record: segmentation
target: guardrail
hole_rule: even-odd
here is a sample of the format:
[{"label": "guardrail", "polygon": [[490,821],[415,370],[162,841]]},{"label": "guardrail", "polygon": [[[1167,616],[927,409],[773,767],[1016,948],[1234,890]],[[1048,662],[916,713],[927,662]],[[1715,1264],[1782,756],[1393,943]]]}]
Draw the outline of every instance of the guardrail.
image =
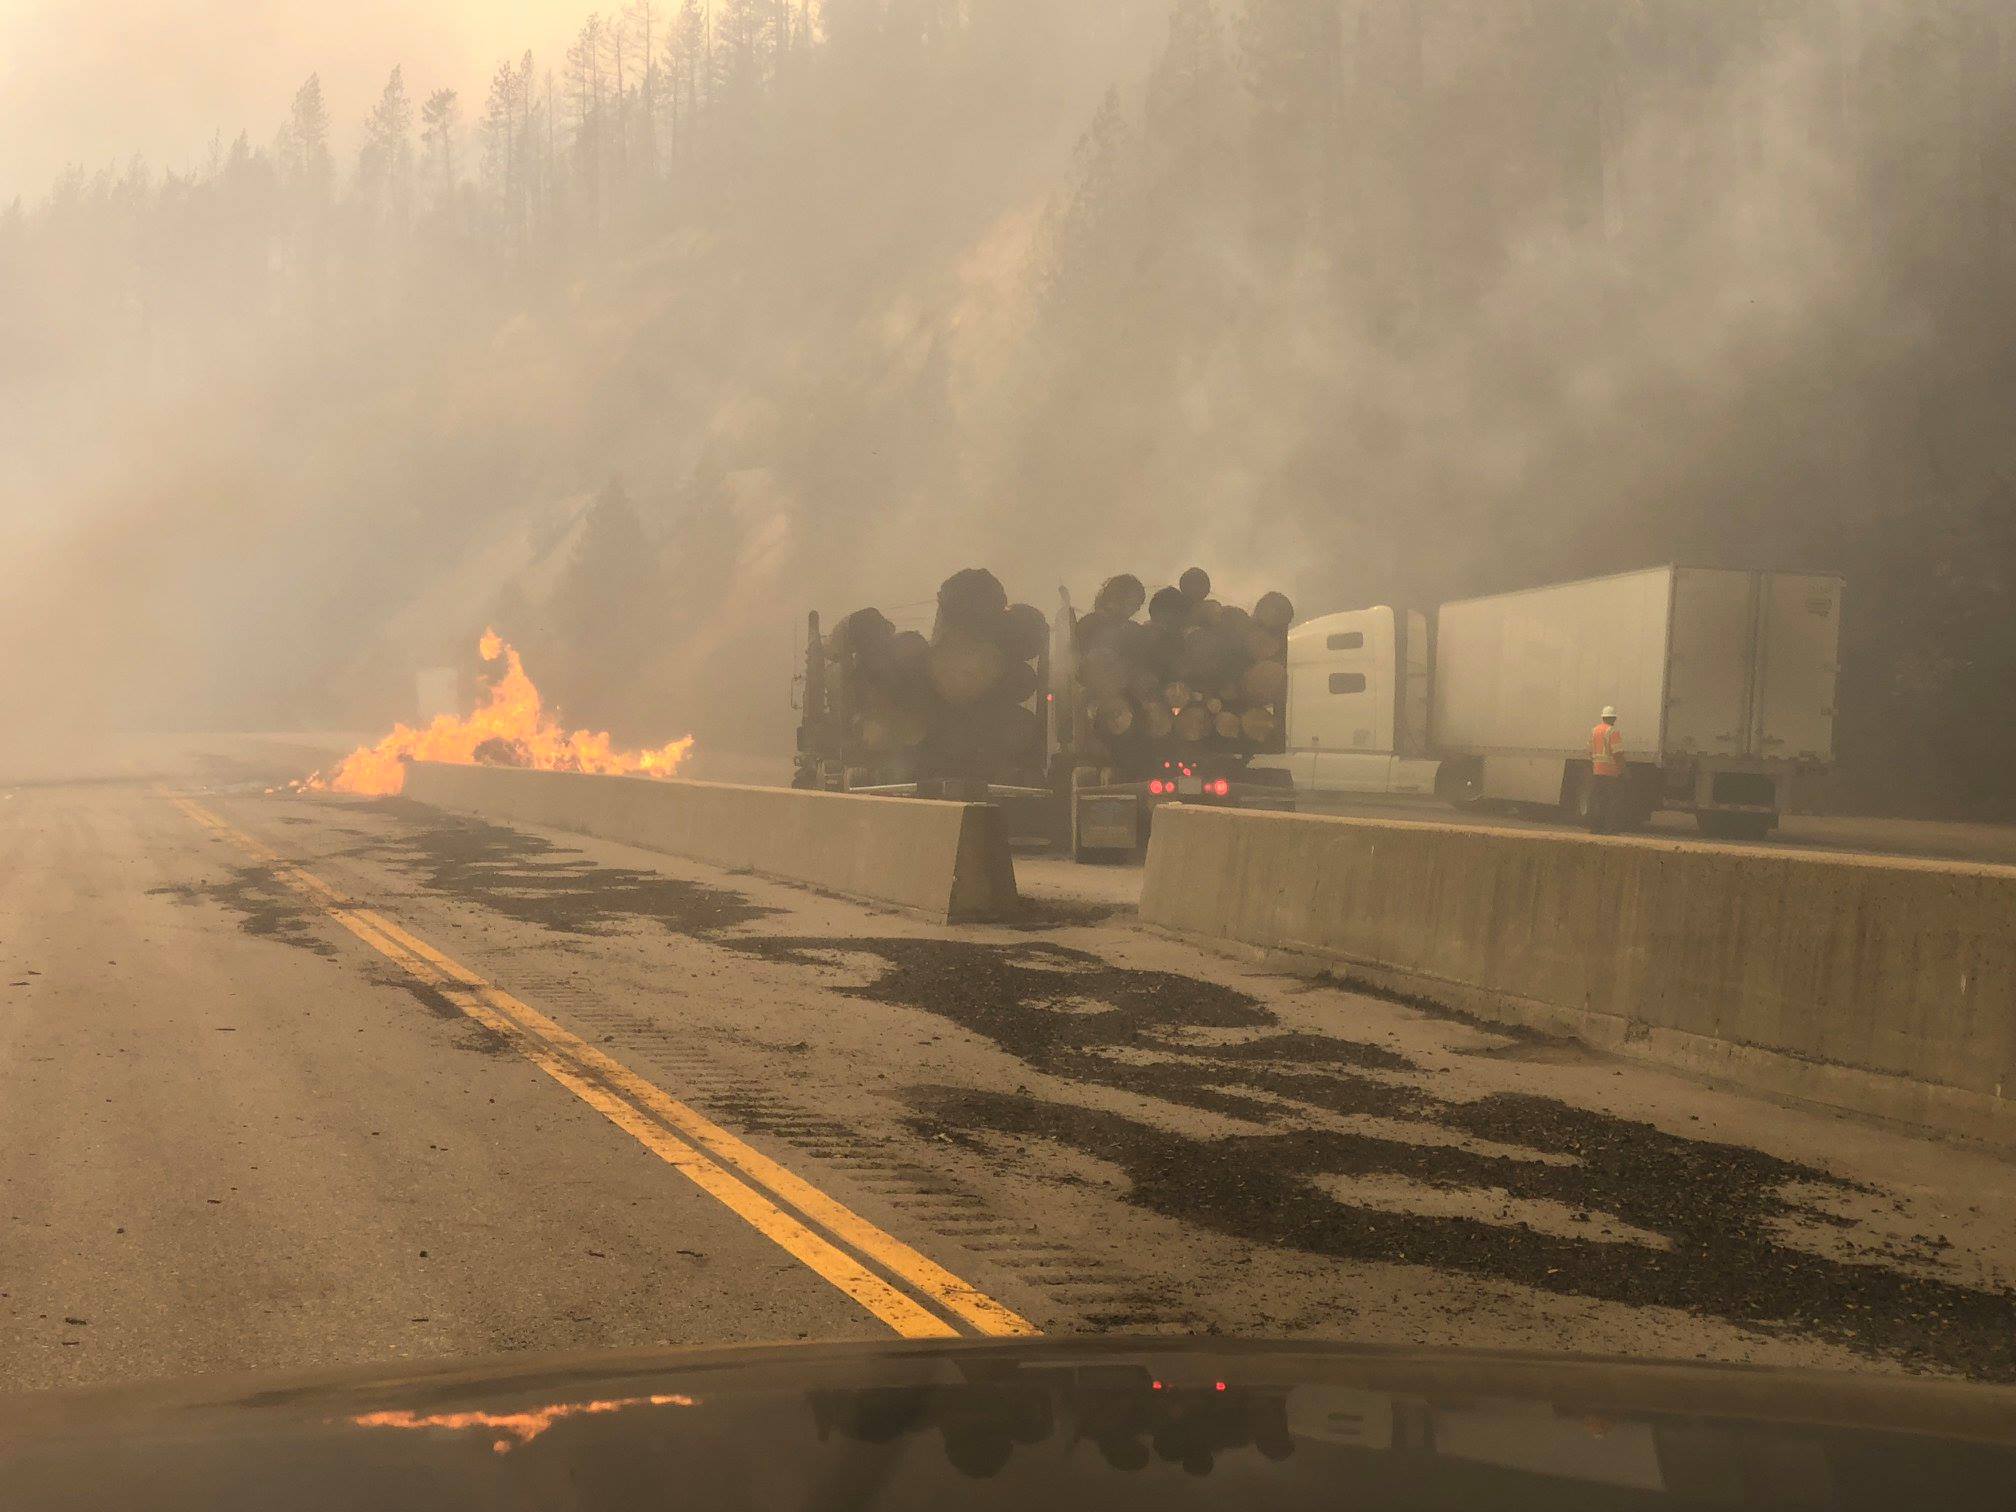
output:
[{"label": "guardrail", "polygon": [[1812,1100],[2002,1142],[2016,1141],[2016,868],[1892,858],[1828,856],[1628,837],[1584,838],[1450,825],[1172,807],[1158,814],[1143,884],[1142,920],[1184,934],[1334,964],[1371,986],[1405,990],[1477,1015],[1576,1035],[1592,1044]]},{"label": "guardrail", "polygon": [[862,796],[712,783],[531,771],[508,768],[417,763],[408,772],[405,796],[446,809],[578,832],[895,906],[940,923],[1012,918],[1020,911],[1008,841],[998,809],[986,805]]}]

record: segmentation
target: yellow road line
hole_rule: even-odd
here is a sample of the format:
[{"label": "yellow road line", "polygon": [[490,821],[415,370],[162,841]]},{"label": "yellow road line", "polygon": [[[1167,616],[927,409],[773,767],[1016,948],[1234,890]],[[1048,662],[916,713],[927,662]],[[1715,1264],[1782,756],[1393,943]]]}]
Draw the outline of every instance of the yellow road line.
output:
[{"label": "yellow road line", "polygon": [[314,900],[336,922],[506,1040],[531,1062],[904,1337],[955,1337],[958,1330],[769,1199],[779,1197],[842,1241],[983,1334],[1034,1335],[1034,1325],[544,1015],[376,912],[356,905],[335,888],[196,802],[174,795],[170,800],[193,820],[273,866],[276,877]]}]

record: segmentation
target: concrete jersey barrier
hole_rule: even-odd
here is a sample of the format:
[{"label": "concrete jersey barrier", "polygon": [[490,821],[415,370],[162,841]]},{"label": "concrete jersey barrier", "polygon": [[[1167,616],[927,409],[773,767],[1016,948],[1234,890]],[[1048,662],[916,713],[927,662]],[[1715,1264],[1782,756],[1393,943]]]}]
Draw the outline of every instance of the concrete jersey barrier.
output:
[{"label": "concrete jersey barrier", "polygon": [[2016,1133],[2016,868],[1885,858],[1822,856],[1631,837],[1589,838],[1434,824],[1170,806],[1156,816],[1141,907],[1143,921],[1179,932],[1339,964],[1372,985],[1407,990],[1486,1017],[1578,1035],[1592,1043],[1796,1096],[2008,1143]]},{"label": "concrete jersey barrier", "polygon": [[448,810],[572,831],[807,885],[863,900],[891,904],[939,922],[1001,920],[1019,912],[1011,853],[998,809],[986,805],[870,797],[700,782],[533,771],[508,768],[415,763],[406,775],[405,796]]}]

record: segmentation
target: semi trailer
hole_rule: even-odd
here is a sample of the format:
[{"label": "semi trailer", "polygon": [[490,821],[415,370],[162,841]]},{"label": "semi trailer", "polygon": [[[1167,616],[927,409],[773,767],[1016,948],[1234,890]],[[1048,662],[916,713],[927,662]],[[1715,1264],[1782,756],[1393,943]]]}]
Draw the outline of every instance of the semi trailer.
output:
[{"label": "semi trailer", "polygon": [[1828,574],[1667,566],[1444,604],[1432,613],[1382,606],[1313,618],[1289,634],[1286,753],[1277,761],[1299,789],[1320,794],[1433,794],[1462,809],[1492,804],[1542,806],[1586,819],[1591,795],[1590,731],[1604,706],[1618,709],[1626,760],[1624,818],[1639,825],[1660,809],[1692,813],[1703,833],[1726,839],[1767,835],[1790,805],[1793,785],[1832,763],[1843,580]]}]

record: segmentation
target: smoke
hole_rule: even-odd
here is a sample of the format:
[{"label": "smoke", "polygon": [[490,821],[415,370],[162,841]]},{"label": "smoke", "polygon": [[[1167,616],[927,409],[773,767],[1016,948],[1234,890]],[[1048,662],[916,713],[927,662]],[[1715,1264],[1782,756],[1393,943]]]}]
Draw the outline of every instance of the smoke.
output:
[{"label": "smoke", "polygon": [[[634,12],[464,94],[449,156],[413,129],[409,169],[358,167],[359,121],[395,61],[414,95],[540,39],[550,11],[343,20],[342,42],[304,21],[270,65],[200,80],[178,104],[140,97],[105,131],[174,143],[197,116],[253,115],[252,150],[176,177],[85,174],[0,225],[0,533],[7,560],[0,633],[28,648],[0,688],[25,725],[130,729],[372,727],[409,715],[415,668],[450,663],[494,619],[568,718],[647,745],[693,729],[708,753],[786,756],[794,649],[806,610],[915,605],[953,568],[981,562],[1042,606],[1122,569],[1165,580],[1200,561],[1233,599],[1285,587],[1304,611],[1441,598],[1674,559],[1850,572],[1844,739],[1869,791],[1891,793],[1921,754],[1893,734],[2010,688],[2008,359],[2016,236],[2002,19],[1991,5],[1820,0],[1724,7],[1343,0],[827,0],[718,0],[705,57],[681,63],[671,14]],[[79,67],[115,74],[149,45],[136,31],[115,57],[49,40],[15,52],[46,165],[76,152],[43,105]],[[328,178],[268,143],[310,66],[337,114]],[[1970,813],[2016,803],[2008,780],[1985,773],[1921,795]]]},{"label": "smoke", "polygon": [[348,0],[340,6],[273,5],[254,0],[159,0],[121,8],[116,16],[59,0],[0,0],[0,171],[0,204],[18,194],[34,198],[65,168],[123,162],[140,152],[160,168],[187,169],[201,162],[214,136],[249,128],[262,144],[281,118],[297,84],[317,71],[342,119],[361,118],[394,63],[402,63],[416,84],[478,92],[497,59],[532,47],[545,54],[570,36],[581,15],[575,0],[431,0],[425,6],[389,0]]}]

